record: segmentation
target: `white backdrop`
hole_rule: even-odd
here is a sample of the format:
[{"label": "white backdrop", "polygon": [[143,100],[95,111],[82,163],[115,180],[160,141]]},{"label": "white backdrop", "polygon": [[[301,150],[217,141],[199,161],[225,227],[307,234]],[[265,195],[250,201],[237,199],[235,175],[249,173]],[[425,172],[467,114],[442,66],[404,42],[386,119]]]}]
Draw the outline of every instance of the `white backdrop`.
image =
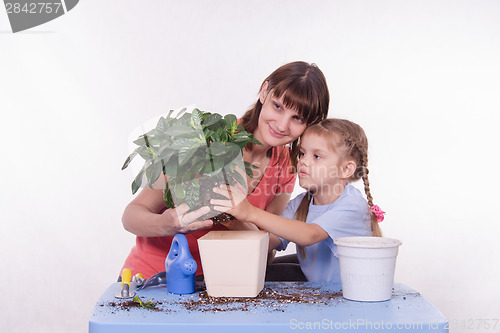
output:
[{"label": "white backdrop", "polygon": [[0,159],[0,261],[3,280],[0,307],[2,330],[13,332],[86,332],[91,309],[102,292],[115,280],[135,238],[121,227],[121,211],[132,198],[130,189],[133,173],[119,170],[128,153],[127,135],[142,122],[173,108],[194,103],[206,111],[241,114],[255,101],[261,81],[278,66],[297,59],[317,63],[327,78],[331,94],[330,116],[349,118],[365,127],[370,143],[370,180],[375,202],[388,212],[382,227],[386,236],[402,239],[395,280],[420,291],[457,326],[456,332],[468,331],[463,321],[500,318],[499,264],[496,255],[500,250],[498,216],[499,183],[497,150],[500,103],[500,1],[397,1],[168,1],[82,0],[72,11],[57,20],[21,33],[11,34],[6,13],[0,12],[0,141],[3,147]]}]

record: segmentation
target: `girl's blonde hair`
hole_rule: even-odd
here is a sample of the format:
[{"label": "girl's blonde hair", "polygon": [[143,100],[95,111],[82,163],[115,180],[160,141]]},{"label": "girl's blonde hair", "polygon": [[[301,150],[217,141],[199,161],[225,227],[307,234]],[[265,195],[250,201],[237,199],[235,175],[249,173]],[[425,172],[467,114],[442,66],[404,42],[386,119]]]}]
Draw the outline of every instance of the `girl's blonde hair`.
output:
[{"label": "girl's blonde hair", "polygon": [[[364,189],[369,207],[373,206],[373,198],[370,189],[370,184],[368,178],[368,141],[364,131],[359,125],[348,120],[342,119],[331,118],[325,119],[316,124],[309,126],[304,132],[301,138],[309,134],[315,134],[332,139],[328,140],[333,148],[343,148],[344,154],[344,158],[351,159],[356,163],[356,170],[347,182],[353,182],[362,179],[364,185]],[[302,200],[296,212],[295,219],[306,222],[309,206],[312,195],[308,192]],[[380,237],[382,233],[375,214],[371,211],[372,228],[373,236]],[[304,248],[298,247],[302,255],[305,255]],[[339,140],[334,137],[334,133],[338,136]]]}]

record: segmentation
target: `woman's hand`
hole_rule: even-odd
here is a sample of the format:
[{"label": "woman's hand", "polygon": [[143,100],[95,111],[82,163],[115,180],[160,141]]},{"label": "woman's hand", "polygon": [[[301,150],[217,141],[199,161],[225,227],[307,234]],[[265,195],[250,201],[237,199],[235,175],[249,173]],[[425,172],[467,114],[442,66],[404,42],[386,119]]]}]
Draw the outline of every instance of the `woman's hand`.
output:
[{"label": "woman's hand", "polygon": [[209,207],[204,207],[192,212],[187,213],[189,207],[185,204],[172,209],[165,209],[165,205],[162,190],[153,190],[145,187],[133,201],[126,206],[122,219],[123,226],[126,230],[138,236],[147,237],[153,237],[172,236],[178,233],[190,233],[194,231],[211,227],[213,223],[211,220],[197,221],[198,218],[209,212]]},{"label": "woman's hand", "polygon": [[174,223],[177,228],[177,233],[190,233],[194,232],[198,230],[209,228],[213,225],[213,221],[209,220],[198,221],[198,218],[210,212],[210,209],[207,207],[203,207],[197,210],[187,213],[189,206],[184,203],[179,206],[175,208],[171,209],[167,209],[162,215],[166,215],[166,219]]},{"label": "woman's hand", "polygon": [[232,215],[241,221],[247,221],[251,211],[254,207],[248,202],[246,193],[238,186],[231,186],[223,184],[213,189],[214,192],[227,198],[229,200],[219,199],[211,199],[210,202],[213,206],[213,209],[222,212],[226,212]]}]

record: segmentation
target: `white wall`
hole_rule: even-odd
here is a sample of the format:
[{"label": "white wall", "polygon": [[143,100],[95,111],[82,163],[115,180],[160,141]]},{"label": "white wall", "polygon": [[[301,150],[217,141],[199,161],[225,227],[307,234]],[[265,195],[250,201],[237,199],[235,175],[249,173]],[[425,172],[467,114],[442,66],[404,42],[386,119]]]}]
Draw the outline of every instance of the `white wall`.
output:
[{"label": "white wall", "polygon": [[[0,12],[0,141],[3,147],[0,159],[0,260],[2,271],[1,329],[10,332],[86,332],[91,309],[99,296],[115,279],[135,239],[122,228],[120,220],[123,208],[132,197],[130,189],[133,173],[119,170],[128,153],[127,136],[139,124],[172,108],[194,103],[207,111],[240,114],[255,100],[261,81],[275,68],[290,61],[301,60],[317,63],[327,77],[332,98],[330,116],[346,117],[363,125],[370,140],[370,182],[376,203],[389,213],[382,225],[385,235],[403,240],[395,279],[421,292],[453,322],[472,319],[499,319],[498,259],[499,246],[497,152],[500,103],[500,1],[390,1],[164,1],[86,0],[62,18],[22,33],[11,34],[6,14]],[[464,326],[453,331],[466,332]]]}]

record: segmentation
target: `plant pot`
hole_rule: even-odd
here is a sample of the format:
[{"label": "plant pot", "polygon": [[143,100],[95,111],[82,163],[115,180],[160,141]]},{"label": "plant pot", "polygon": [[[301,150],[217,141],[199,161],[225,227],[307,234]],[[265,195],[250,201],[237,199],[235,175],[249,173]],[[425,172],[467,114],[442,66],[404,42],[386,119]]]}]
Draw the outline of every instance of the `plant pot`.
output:
[{"label": "plant pot", "polygon": [[341,282],[342,282],[343,296],[347,299],[357,301],[367,301],[372,302],[389,300],[392,296],[392,290],[394,278],[396,259],[399,247],[403,243],[399,240],[379,237],[345,237],[334,240],[339,255]]},{"label": "plant pot", "polygon": [[264,231],[212,231],[198,239],[198,244],[207,292],[210,296],[219,297],[256,297],[263,288],[265,276],[267,257],[269,242],[269,234]]}]

